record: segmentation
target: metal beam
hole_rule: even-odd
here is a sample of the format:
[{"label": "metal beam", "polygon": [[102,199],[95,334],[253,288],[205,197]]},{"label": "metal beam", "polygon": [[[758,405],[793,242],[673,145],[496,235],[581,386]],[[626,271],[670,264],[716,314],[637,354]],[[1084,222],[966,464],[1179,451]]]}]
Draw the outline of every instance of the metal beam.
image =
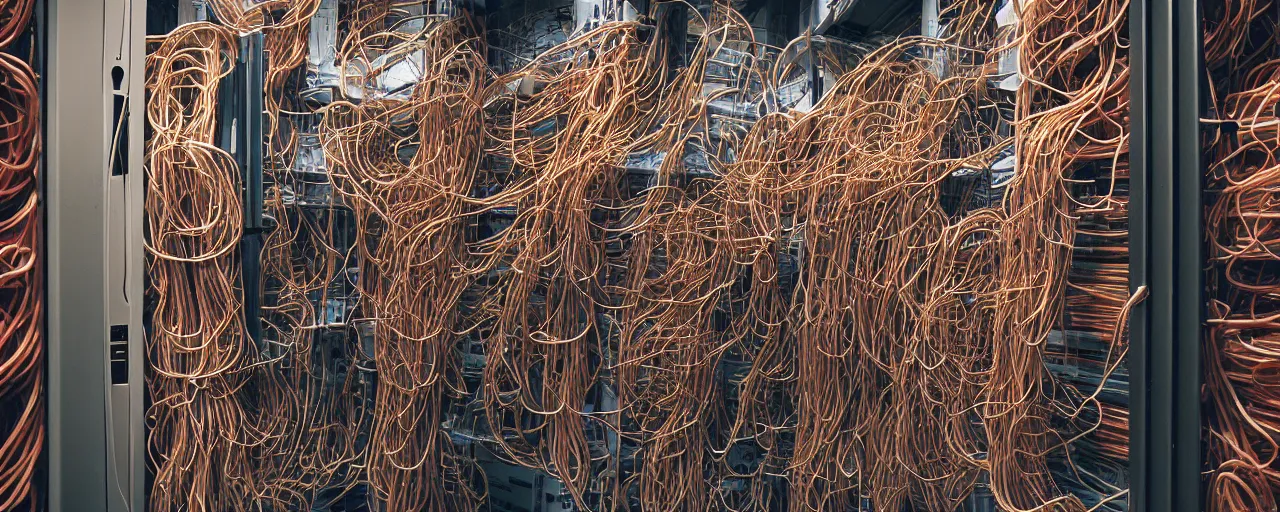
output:
[{"label": "metal beam", "polygon": [[243,206],[244,210],[244,234],[241,245],[242,255],[242,273],[244,296],[244,310],[248,334],[261,350],[263,344],[261,316],[261,256],[264,233],[263,215],[264,95],[265,69],[264,36],[260,31],[242,36],[237,75],[240,81],[225,90],[239,89],[239,120],[235,135],[238,141],[236,157],[242,171],[244,182]]},{"label": "metal beam", "polygon": [[[1149,177],[1148,155],[1149,151],[1148,118],[1148,8],[1146,0],[1132,0],[1129,11],[1130,69],[1130,149],[1129,157],[1130,193],[1128,208],[1129,244],[1129,286],[1131,294],[1136,293],[1144,286],[1149,286],[1149,232],[1150,203],[1148,187]],[[1150,381],[1148,368],[1150,320],[1150,300],[1135,304],[1130,316],[1128,365],[1130,374],[1129,419],[1130,432],[1129,463],[1130,483],[1129,510],[1150,510],[1148,495],[1151,480],[1147,471],[1149,459],[1150,417],[1148,408]]]},{"label": "metal beam", "polygon": [[1173,209],[1175,226],[1174,269],[1175,274],[1173,327],[1175,369],[1173,394],[1175,421],[1174,438],[1173,511],[1199,512],[1201,503],[1201,355],[1206,313],[1204,286],[1205,258],[1203,220],[1204,169],[1201,159],[1203,153],[1200,120],[1203,116],[1207,102],[1203,101],[1205,69],[1199,4],[1198,0],[1178,0],[1173,17],[1175,92],[1176,108],[1173,121],[1176,153],[1173,181],[1175,195]]},{"label": "metal beam", "polygon": [[1131,5],[1131,133],[1130,268],[1131,292],[1146,284],[1151,293],[1148,301],[1135,307],[1130,325],[1132,391],[1130,432],[1131,510],[1199,511],[1201,502],[1200,455],[1200,352],[1204,321],[1203,174],[1200,137],[1203,51],[1197,0],[1135,0]]},{"label": "metal beam", "polygon": [[145,258],[143,242],[144,163],[145,59],[146,0],[105,0],[103,66],[108,76],[107,93],[122,115],[110,117],[107,134],[109,146],[117,153],[110,156],[113,165],[120,161],[124,168],[112,168],[107,184],[107,272],[106,277],[107,321],[110,346],[108,375],[110,379],[107,407],[107,512],[143,510],[145,474],[144,384],[145,350],[143,320]]},{"label": "metal beam", "polygon": [[106,306],[105,285],[106,265],[106,181],[109,173],[105,132],[111,107],[104,86],[109,77],[103,65],[104,3],[67,0],[50,0],[48,6],[46,173],[48,316],[48,415],[49,507],[50,511],[106,511]]}]

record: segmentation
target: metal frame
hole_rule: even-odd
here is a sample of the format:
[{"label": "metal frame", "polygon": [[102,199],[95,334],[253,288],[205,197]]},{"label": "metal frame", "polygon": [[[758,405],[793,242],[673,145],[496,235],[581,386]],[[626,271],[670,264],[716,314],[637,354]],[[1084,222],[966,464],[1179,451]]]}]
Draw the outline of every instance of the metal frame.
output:
[{"label": "metal frame", "polygon": [[1176,510],[1198,511],[1201,504],[1201,382],[1203,378],[1200,361],[1206,314],[1204,286],[1205,244],[1203,221],[1204,168],[1202,163],[1201,120],[1206,106],[1203,95],[1207,91],[1199,1],[1179,0],[1174,14],[1175,98],[1179,105],[1174,117],[1176,155],[1174,220],[1176,224],[1175,252],[1174,315],[1171,322],[1174,328],[1175,372],[1173,391],[1175,417],[1174,448],[1174,506]]},{"label": "metal frame", "polygon": [[[115,133],[119,128],[110,125],[106,134],[109,141],[118,139],[126,147],[128,167],[123,174],[109,176],[108,217],[109,262],[106,286],[108,301],[108,334],[113,342],[119,338],[113,333],[122,328],[126,333],[128,379],[123,383],[113,381],[110,386],[108,413],[112,421],[107,432],[108,451],[107,510],[113,512],[144,509],[145,499],[145,337],[142,324],[145,263],[143,241],[144,170],[145,48],[146,0],[106,0],[104,67],[111,81],[107,91],[128,105],[122,126],[127,127],[122,133]],[[124,81],[115,89],[113,72],[116,67],[122,68]]]},{"label": "metal frame", "polygon": [[[239,37],[240,48],[235,66],[220,88],[219,145],[234,157],[242,174],[244,189],[242,196],[243,212],[243,232],[241,247],[242,276],[245,293],[243,311],[245,319],[258,319],[261,311],[261,269],[260,258],[264,240],[263,203],[264,113],[264,91],[265,71],[264,36],[260,31]],[[253,342],[262,346],[262,322],[246,321],[246,330]]]},{"label": "metal frame", "polygon": [[[1131,295],[1148,284],[1149,201],[1147,195],[1148,154],[1147,55],[1147,6],[1145,0],[1132,0],[1129,11],[1130,70],[1130,137],[1129,258],[1129,286]],[[1145,510],[1148,504],[1149,477],[1146,470],[1148,461],[1149,399],[1148,356],[1150,307],[1146,301],[1135,305],[1131,312],[1129,329],[1130,349],[1129,355],[1130,389],[1129,419],[1130,433],[1129,463],[1130,481],[1129,508],[1136,511]]]},{"label": "metal frame", "polygon": [[101,47],[105,5],[97,3],[49,0],[49,46],[46,93],[47,233],[48,434],[50,511],[105,509],[105,377],[106,354],[103,348],[106,302],[103,297],[105,236],[106,147],[99,128],[105,126],[106,108],[101,84],[84,77],[104,77],[100,53],[84,50]]},{"label": "metal frame", "polygon": [[1147,285],[1151,297],[1134,308],[1130,328],[1132,393],[1130,411],[1130,510],[1199,511],[1201,503],[1200,351],[1205,315],[1204,297],[1203,168],[1201,163],[1200,120],[1204,104],[1202,99],[1203,49],[1197,0],[1135,0],[1130,7],[1131,76],[1130,203],[1130,292]]},{"label": "metal frame", "polygon": [[241,92],[242,98],[241,121],[236,135],[239,139],[237,159],[244,175],[244,234],[242,238],[242,274],[244,293],[246,326],[250,338],[261,348],[263,344],[261,313],[262,288],[261,259],[265,235],[265,227],[263,218],[264,204],[264,178],[263,171],[265,146],[264,129],[264,86],[266,75],[266,56],[264,52],[265,41],[263,32],[255,32],[241,37],[240,61],[242,84]]},{"label": "metal frame", "polygon": [[[52,511],[122,511],[141,508],[144,486],[142,295],[143,289],[142,206],[143,116],[130,114],[143,112],[144,85],[143,44],[146,9],[144,0],[107,0],[100,2],[49,0],[47,4],[46,143],[46,234],[48,374],[48,508]],[[120,134],[118,153],[125,165],[116,168],[112,142]],[[116,384],[110,381],[112,358],[118,363]]]}]

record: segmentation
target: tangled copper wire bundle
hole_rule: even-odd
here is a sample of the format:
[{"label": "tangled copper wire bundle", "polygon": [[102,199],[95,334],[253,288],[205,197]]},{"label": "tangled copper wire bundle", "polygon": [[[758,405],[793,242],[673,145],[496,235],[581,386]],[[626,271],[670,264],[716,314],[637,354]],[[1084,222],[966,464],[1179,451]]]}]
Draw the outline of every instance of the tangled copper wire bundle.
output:
[{"label": "tangled copper wire bundle", "polygon": [[[479,201],[479,207],[513,209],[511,226],[474,247],[481,271],[500,271],[476,319],[489,330],[485,343],[486,362],[480,394],[495,441],[511,459],[527,467],[540,468],[564,482],[576,502],[583,506],[595,459],[601,458],[589,448],[585,430],[603,419],[582,410],[599,371],[601,326],[596,304],[607,304],[600,277],[607,269],[603,209],[618,200],[618,187],[625,173],[617,166],[656,113],[663,74],[655,45],[642,44],[639,23],[619,22],[605,25],[552,49],[524,68],[499,79],[494,88],[503,113],[487,132],[494,139],[492,152],[509,162],[511,178],[498,177],[499,191]],[[505,92],[512,82],[529,82],[537,92],[529,96]]]},{"label": "tangled copper wire bundle", "polygon": [[[1098,397],[1128,350],[1122,342],[1128,310],[1141,295],[1124,300],[1110,329],[1102,382],[1093,389],[1081,388],[1082,398],[1060,399],[1055,386],[1050,411],[1037,410],[1037,404],[1016,402],[1028,393],[1044,394],[1043,353],[1035,347],[1046,340],[1062,302],[1077,228],[1075,216],[1118,208],[1113,186],[1127,156],[1129,72],[1125,24],[1128,1],[1109,2],[1074,2],[1061,6],[1033,2],[1023,14],[1025,26],[1019,61],[1027,80],[1019,91],[1018,175],[1010,185],[1003,207],[1007,218],[1002,230],[1001,285],[996,304],[996,343],[992,379],[985,392],[987,426],[991,439],[992,488],[1002,506],[1025,508],[1042,504],[1055,488],[1044,462],[1035,460],[1099,428],[1109,413]],[[1108,175],[1092,198],[1072,198],[1071,183],[1085,177],[1089,166],[1101,166]],[[1088,410],[1097,418],[1075,437],[1047,429],[1046,418],[1062,418],[1075,424]],[[1061,508],[1084,508],[1074,497],[1058,501]],[[1103,504],[1124,492],[1114,488]],[[1089,72],[1079,71],[1087,61]],[[1113,283],[1112,302],[1117,301]]]},{"label": "tangled copper wire bundle", "polygon": [[[981,0],[943,2],[944,36],[902,38],[876,49],[808,36],[779,51],[756,42],[751,24],[727,4],[658,3],[642,21],[609,21],[580,32],[511,71],[487,68],[481,27],[468,16],[408,15],[405,1],[343,4],[334,101],[320,108],[297,99],[310,19],[321,2],[281,3],[244,10],[238,1],[213,2],[227,27],[268,32],[266,205],[271,222],[262,257],[264,290],[240,290],[240,171],[213,143],[218,85],[236,48],[232,30],[208,24],[184,26],[157,44],[150,58],[148,232],[155,311],[151,351],[153,509],[311,509],[367,487],[367,502],[380,511],[464,510],[496,505],[476,456],[482,452],[563,482],[568,501],[583,510],[955,510],[983,491],[1003,510],[1107,510],[1123,503],[1127,429],[1124,395],[1115,388],[1126,350],[1125,205],[1128,80],[1125,0],[1016,1],[1018,25],[1011,29]],[[812,52],[839,79],[811,109],[794,109],[784,89],[798,71],[794,52]],[[253,348],[240,311],[243,292],[264,294],[264,343]],[[1019,61],[1017,92],[998,88],[992,72],[1012,51]],[[299,165],[311,150],[322,152],[326,178],[304,178]],[[1016,164],[995,184],[991,168],[1014,157]],[[1086,368],[1086,379],[1060,375],[1062,366]],[[304,186],[330,191],[308,206]]]},{"label": "tangled copper wire bundle", "polygon": [[[713,492],[732,468],[722,468],[728,428],[716,422],[727,413],[722,408],[724,390],[715,382],[721,359],[728,350],[751,351],[755,315],[743,314],[724,330],[718,319],[726,305],[745,300],[731,293],[752,261],[742,258],[752,251],[766,251],[758,239],[736,240],[746,226],[735,226],[726,208],[734,179],[721,179],[740,146],[739,134],[751,126],[747,115],[715,111],[716,101],[737,106],[757,94],[767,70],[748,22],[727,5],[715,5],[706,19],[694,18],[690,25],[701,33],[683,68],[674,71],[658,102],[656,125],[628,153],[650,152],[663,156],[641,195],[624,201],[623,213],[608,240],[626,243],[608,265],[617,282],[608,289],[610,318],[617,330],[610,342],[613,382],[617,391],[621,435],[638,445],[634,475],[621,481],[619,502],[633,491],[642,510],[703,510],[733,507],[727,496]],[[704,157],[710,173],[688,166],[689,157]],[[717,63],[742,59],[729,73],[715,67]],[[767,271],[752,292],[768,289]]]},{"label": "tangled copper wire bundle", "polygon": [[[321,133],[336,189],[348,199],[362,233],[377,233],[355,242],[362,263],[360,288],[366,314],[373,323],[374,360],[379,374],[373,429],[367,456],[374,501],[387,510],[464,510],[476,507],[483,495],[472,494],[469,463],[456,455],[447,432],[441,430],[447,397],[463,397],[455,348],[460,337],[459,298],[472,280],[462,269],[468,260],[465,239],[467,200],[477,178],[482,134],[481,94],[484,77],[482,52],[472,26],[464,19],[450,20],[428,19],[421,30],[406,33],[381,32],[360,42],[361,49],[377,48],[385,55],[421,55],[422,77],[407,100],[393,99],[368,100],[358,105],[341,101],[327,108]],[[345,53],[344,62],[356,58]]]},{"label": "tangled copper wire bundle", "polygon": [[148,120],[155,133],[147,144],[146,244],[153,309],[148,339],[150,408],[147,415],[155,479],[149,503],[153,511],[192,508],[208,510],[243,510],[243,497],[254,495],[247,447],[258,441],[252,418],[247,418],[237,394],[247,380],[241,371],[254,355],[245,335],[238,249],[243,223],[240,203],[241,175],[232,156],[215,145],[216,105],[220,80],[230,72],[234,34],[219,26],[203,23],[183,26],[156,43],[147,60]]},{"label": "tangled copper wire bundle", "polygon": [[[307,57],[306,43],[311,19],[320,5],[320,0],[275,0],[245,3],[240,0],[210,0],[209,4],[222,24],[241,33],[261,31],[265,34],[265,50],[270,56],[270,64],[265,82],[267,113],[278,113],[282,102],[280,95],[289,76]],[[273,123],[278,116],[273,115],[269,117]],[[275,132],[270,126],[266,133]]]},{"label": "tangled copper wire bundle", "polygon": [[[43,316],[43,281],[40,263],[41,240],[39,198],[41,137],[40,122],[40,94],[35,73],[26,61],[9,53],[0,53],[0,310],[3,314],[0,318],[0,510],[34,509],[38,501],[34,480],[45,437]],[[30,1],[0,2],[0,48],[7,47],[30,29],[29,22],[34,4]]]},{"label": "tangled copper wire bundle", "polygon": [[1280,282],[1276,278],[1280,262],[1280,239],[1275,192],[1280,182],[1280,131],[1276,127],[1280,61],[1275,34],[1275,3],[1263,0],[1204,2],[1204,52],[1211,87],[1205,133],[1206,197],[1205,228],[1211,265],[1207,278],[1209,305],[1209,330],[1204,344],[1206,445],[1209,476],[1205,508],[1210,511],[1275,509],[1280,495],[1280,443],[1275,434],[1280,425],[1280,385],[1274,377],[1280,357]]},{"label": "tangled copper wire bundle", "polygon": [[[904,40],[877,50],[844,76],[813,111],[796,121],[781,144],[784,162],[775,193],[795,195],[793,228],[803,242],[805,271],[795,293],[790,329],[795,335],[797,416],[790,494],[790,510],[822,510],[869,506],[876,509],[954,509],[974,485],[979,467],[968,458],[981,448],[983,432],[972,427],[967,408],[980,401],[981,374],[991,363],[983,359],[991,349],[989,319],[982,316],[998,285],[993,266],[998,240],[983,240],[999,232],[999,211],[979,209],[952,224],[941,205],[941,181],[971,161],[980,161],[995,149],[951,132],[965,118],[976,119],[975,100],[987,78],[966,61],[985,56],[964,55],[961,41]],[[901,54],[917,46],[960,57],[950,77],[941,80],[926,61],[902,59]],[[986,19],[974,3],[960,6],[956,32],[980,45]],[[972,294],[973,311],[966,307],[965,294]],[[960,148],[959,154],[945,154],[948,147]],[[965,241],[975,245],[969,251],[960,250]]]},{"label": "tangled copper wire bundle", "polygon": [[0,47],[8,48],[21,36],[29,30],[36,0],[9,0],[0,5]]},{"label": "tangled copper wire bundle", "polygon": [[[352,256],[338,239],[346,216],[330,208],[303,209],[299,200],[309,183],[295,172],[306,131],[313,140],[317,122],[312,108],[294,94],[303,80],[299,72],[308,55],[307,43],[312,19],[322,3],[318,0],[294,2],[279,1],[248,4],[236,1],[211,1],[218,20],[242,34],[261,31],[264,35],[265,74],[262,92],[264,96],[263,163],[265,232],[262,253],[256,256],[261,264],[262,283],[256,291],[264,299],[260,317],[246,320],[261,323],[263,334],[257,345],[261,356],[243,371],[252,381],[241,390],[240,398],[261,442],[251,447],[253,495],[240,496],[239,507],[273,507],[280,510],[308,510],[333,504],[367,478],[359,469],[367,463],[366,446],[371,414],[365,401],[372,385],[360,373],[347,371],[358,364],[358,341],[342,318],[331,322],[322,305],[334,300],[333,283],[346,281],[343,262]],[[346,343],[331,347],[336,332]],[[340,203],[330,196],[324,206],[335,207]],[[338,352],[339,364],[330,360]]]}]

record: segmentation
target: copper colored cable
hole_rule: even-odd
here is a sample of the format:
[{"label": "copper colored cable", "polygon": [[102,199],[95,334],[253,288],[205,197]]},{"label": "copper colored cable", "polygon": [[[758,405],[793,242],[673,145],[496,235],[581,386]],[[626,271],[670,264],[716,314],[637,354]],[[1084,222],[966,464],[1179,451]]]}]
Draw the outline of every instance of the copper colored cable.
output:
[{"label": "copper colored cable", "polygon": [[1276,5],[1267,0],[1204,1],[1204,52],[1210,87],[1208,115],[1202,120],[1206,182],[1204,221],[1210,265],[1206,276],[1209,324],[1204,343],[1205,435],[1207,482],[1205,510],[1275,510],[1280,493],[1280,446],[1275,435],[1280,426],[1280,383],[1275,377],[1280,359],[1280,282],[1276,279],[1280,245],[1275,192],[1280,183],[1280,165],[1275,156],[1280,148],[1277,111],[1280,87],[1280,48],[1275,37]]},{"label": "copper colored cable", "polygon": [[[43,300],[43,281],[40,263],[39,159],[41,148],[39,91],[35,74],[25,61],[8,53],[0,53],[0,510],[33,509],[38,501],[34,479],[45,436],[45,415],[43,389],[45,348],[42,336]],[[0,5],[0,45],[7,45],[27,30],[32,2],[8,2]]]},{"label": "copper colored cable", "polygon": [[234,48],[232,32],[212,24],[190,24],[153,43],[155,47],[147,58],[148,120],[155,134],[147,141],[146,248],[148,253],[149,293],[154,301],[148,344],[148,386],[152,404],[147,414],[149,449],[155,474],[149,502],[151,509],[248,510],[244,496],[255,495],[247,447],[260,443],[261,434],[253,431],[237,396],[246,380],[243,371],[253,356],[245,335],[237,250],[243,225],[240,200],[240,173],[231,155],[214,145],[219,81],[230,72]]},{"label": "copper colored cable", "polygon": [[6,48],[13,44],[17,38],[28,31],[36,3],[35,0],[6,0],[0,4],[0,48]]},{"label": "copper colored cable", "polygon": [[[469,19],[447,20],[436,17],[425,19],[423,29],[408,33],[380,31],[360,42],[358,48],[394,55],[413,55],[421,51],[422,77],[407,99],[367,100],[358,105],[341,101],[327,107],[321,132],[325,151],[333,167],[333,184],[351,206],[365,232],[377,230],[379,238],[363,237],[355,244],[363,265],[360,286],[373,334],[379,379],[368,458],[368,476],[378,508],[388,510],[466,510],[478,506],[484,495],[472,493],[471,464],[460,457],[442,426],[445,400],[459,395],[458,366],[453,349],[460,339],[459,298],[472,279],[458,268],[465,262],[466,196],[471,192],[481,158],[483,69],[482,53]],[[416,148],[408,162],[400,157],[405,148]],[[343,63],[360,58],[347,53]]]},{"label": "copper colored cable", "polygon": [[[467,17],[407,16],[406,2],[364,2],[343,11],[335,66],[341,73],[332,105],[310,112],[294,95],[315,2],[269,2],[262,8],[221,0],[212,4],[227,27],[189,24],[157,44],[149,59],[148,232],[155,331],[151,337],[153,509],[249,510],[255,502],[288,508],[320,505],[322,490],[368,487],[375,508],[396,511],[475,509],[494,504],[472,456],[483,447],[505,462],[557,478],[578,509],[699,510],[954,510],[982,487],[1002,510],[1086,510],[1126,496],[1118,482],[1079,487],[1070,478],[1126,458],[1127,420],[1111,394],[1126,354],[1126,313],[1141,296],[1127,294],[1124,232],[1128,97],[1126,1],[1019,2],[1017,28],[1001,28],[988,1],[943,1],[944,36],[899,38],[873,50],[806,35],[781,50],[758,43],[748,21],[723,1],[702,12],[677,2],[658,2],[641,21],[603,20],[508,72],[488,69],[478,26]],[[234,31],[265,30],[270,41],[267,210],[276,223],[261,257],[269,295],[262,319],[270,348],[251,347],[244,334],[237,250],[240,239],[239,174],[226,154],[212,145],[218,81],[230,68]],[[341,350],[359,352],[361,328],[371,334],[370,368],[346,368],[346,381],[330,385],[318,333],[326,329],[330,283],[357,267],[358,317],[339,321],[351,333]],[[319,215],[297,205],[299,132],[316,129],[334,193]],[[962,177],[986,171],[1011,147],[1017,162],[998,199],[956,210],[950,187]],[[793,109],[783,88],[800,72],[792,53],[810,52],[839,77],[808,110]],[[1015,93],[995,90],[992,70],[1016,51],[1021,82]],[[1087,332],[1102,349],[1090,356],[1049,340]],[[1099,383],[1071,381],[1049,370],[1050,362],[1090,369]],[[358,372],[377,377],[373,400],[353,397]],[[415,82],[399,91],[385,85],[411,61]],[[346,250],[341,238],[348,211],[357,237]],[[743,451],[760,454],[754,464],[735,464]],[[460,409],[477,423],[462,429]]]}]

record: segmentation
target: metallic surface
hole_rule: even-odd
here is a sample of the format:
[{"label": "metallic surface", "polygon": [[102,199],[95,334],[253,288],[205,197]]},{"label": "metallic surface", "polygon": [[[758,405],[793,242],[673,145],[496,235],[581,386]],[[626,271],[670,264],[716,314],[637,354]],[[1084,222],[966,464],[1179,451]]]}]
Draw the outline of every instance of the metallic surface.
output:
[{"label": "metallic surface", "polygon": [[[1133,0],[1130,5],[1129,26],[1131,78],[1130,89],[1130,191],[1129,216],[1130,294],[1149,284],[1149,264],[1150,202],[1147,186],[1149,179],[1149,125],[1148,38],[1148,6],[1146,0]],[[1131,384],[1129,425],[1130,429],[1129,465],[1130,479],[1129,505],[1131,510],[1146,510],[1151,479],[1147,473],[1149,450],[1149,380],[1148,360],[1150,337],[1150,301],[1144,301],[1134,307],[1129,326],[1130,346],[1129,364]]]},{"label": "metallic surface", "polygon": [[1194,511],[1200,508],[1200,387],[1199,352],[1204,319],[1202,199],[1199,129],[1200,108],[1201,36],[1195,0],[1155,0],[1150,2],[1136,1],[1132,8],[1131,39],[1134,48],[1133,183],[1134,196],[1131,241],[1133,288],[1149,282],[1151,298],[1135,312],[1132,331],[1135,389],[1131,435],[1132,510]]},{"label": "metallic surface", "polygon": [[85,50],[102,46],[104,7],[101,3],[64,0],[49,1],[49,46],[47,76],[47,204],[49,387],[49,507],[53,512],[104,510],[106,487],[105,433],[106,303],[104,291],[106,235],[106,142],[103,132],[109,107],[99,81],[85,78],[105,76],[100,52]]},{"label": "metallic surface", "polygon": [[[111,176],[109,153],[117,127],[112,114],[115,94],[127,95],[128,111],[141,113],[145,4],[131,0],[96,2],[49,0],[48,9],[49,42],[47,84],[47,221],[49,309],[49,509],[53,511],[120,511],[141,509],[143,488],[143,336],[141,326],[143,258],[141,243],[142,169],[142,116],[127,117],[129,168],[124,175]],[[109,385],[107,349],[110,325],[128,325],[129,384]]]}]

